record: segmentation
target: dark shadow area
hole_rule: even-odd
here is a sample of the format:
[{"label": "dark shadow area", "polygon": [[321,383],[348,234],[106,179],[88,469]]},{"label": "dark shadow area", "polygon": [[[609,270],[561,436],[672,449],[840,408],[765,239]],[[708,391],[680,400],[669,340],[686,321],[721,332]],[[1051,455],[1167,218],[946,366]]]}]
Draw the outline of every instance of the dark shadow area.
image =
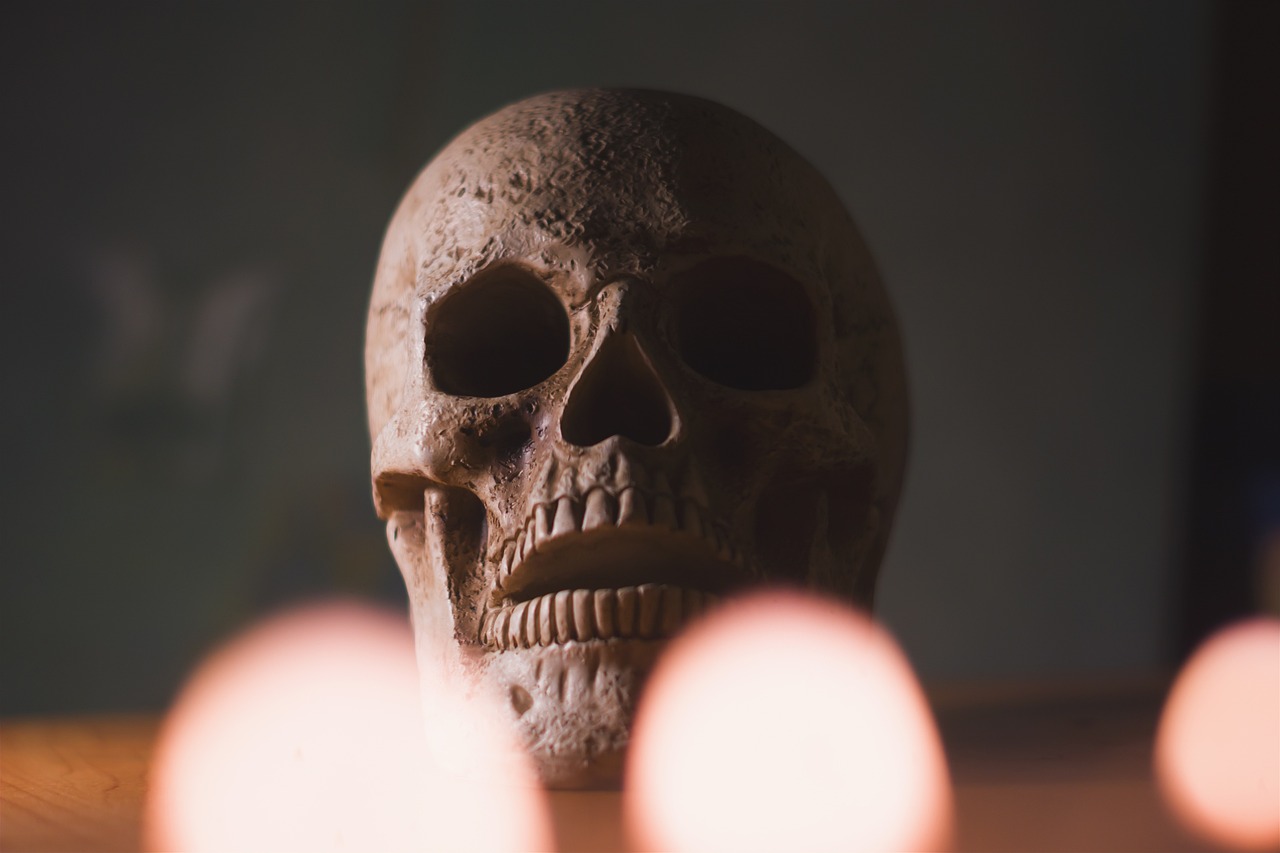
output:
[{"label": "dark shadow area", "polygon": [[1280,51],[1280,3],[1230,2],[1216,6],[1213,125],[1211,131],[1205,266],[1198,299],[1195,422],[1187,508],[1185,570],[1178,638],[1178,655],[1186,655],[1210,632],[1228,622],[1264,609],[1280,610],[1280,236]]},{"label": "dark shadow area", "polygon": [[444,298],[429,317],[432,330],[426,341],[426,356],[436,388],[448,394],[461,396],[498,397],[524,390],[552,376],[567,360],[570,342],[568,319],[557,298],[538,277],[518,267],[503,267],[481,274]]}]

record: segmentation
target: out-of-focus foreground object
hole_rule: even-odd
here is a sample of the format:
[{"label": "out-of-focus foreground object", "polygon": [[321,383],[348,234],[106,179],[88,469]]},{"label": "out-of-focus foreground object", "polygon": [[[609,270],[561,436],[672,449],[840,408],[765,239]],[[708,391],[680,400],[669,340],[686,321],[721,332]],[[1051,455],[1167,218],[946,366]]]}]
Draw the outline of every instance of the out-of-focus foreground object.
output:
[{"label": "out-of-focus foreground object", "polygon": [[1183,668],[1171,691],[1160,721],[1155,754],[1156,773],[1162,790],[1173,812],[1186,826],[1215,843],[1236,850],[1263,850],[1280,848],[1280,620],[1259,618],[1227,627],[1206,641]]},{"label": "out-of-focus foreground object", "polygon": [[[1181,829],[1163,806],[1151,769],[1157,717],[1168,688],[1167,680],[1126,678],[1107,682],[961,685],[931,694],[947,751],[954,786],[957,850],[990,853],[1113,851],[1127,853],[1203,853],[1217,849]],[[32,717],[0,719],[0,852],[9,853],[139,851],[139,827],[148,763],[159,722],[154,717]],[[553,791],[548,794],[561,853],[621,853],[630,849],[622,838],[620,793],[610,791]]]},{"label": "out-of-focus foreground object", "polygon": [[460,697],[439,696],[427,713],[427,724],[449,731],[469,757],[466,779],[434,764],[426,749],[411,631],[404,618],[362,605],[339,603],[308,607],[273,618],[238,638],[209,658],[186,685],[161,729],[144,816],[144,843],[154,850],[521,850],[551,846],[546,810],[528,765],[500,730],[479,736],[483,707],[464,706]]},{"label": "out-of-focus foreground object", "polygon": [[624,791],[627,821],[637,849],[688,850],[927,850],[947,847],[952,832],[952,797],[942,745],[924,696],[904,655],[887,633],[859,613],[830,602],[793,593],[768,592],[730,603],[680,639],[659,665],[639,711]]}]

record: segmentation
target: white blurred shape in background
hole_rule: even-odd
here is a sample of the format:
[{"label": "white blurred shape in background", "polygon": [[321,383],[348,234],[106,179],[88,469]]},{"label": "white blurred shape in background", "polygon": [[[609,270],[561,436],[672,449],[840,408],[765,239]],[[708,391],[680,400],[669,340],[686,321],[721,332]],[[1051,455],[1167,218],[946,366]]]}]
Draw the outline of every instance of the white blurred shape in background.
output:
[{"label": "white blurred shape in background", "polygon": [[161,729],[144,820],[147,845],[155,850],[546,850],[553,844],[544,800],[529,765],[499,726],[480,734],[490,710],[431,688],[432,710],[427,725],[458,732],[458,749],[469,754],[466,779],[438,767],[426,750],[411,630],[403,617],[355,603],[332,603],[302,608],[271,619],[233,640],[203,663],[184,688]]},{"label": "white blurred shape in background", "polygon": [[1230,849],[1261,850],[1280,848],[1280,619],[1258,618],[1228,627],[1204,641],[1178,675],[1163,710],[1156,739],[1155,772],[1166,801],[1184,825],[1214,843]]},{"label": "white blurred shape in background", "polygon": [[627,774],[625,807],[628,828],[638,849],[703,851],[802,850],[922,850],[944,848],[951,840],[952,806],[948,772],[941,742],[924,696],[903,653],[887,633],[862,614],[827,601],[789,592],[770,592],[729,603],[680,638],[658,665],[638,713]]}]

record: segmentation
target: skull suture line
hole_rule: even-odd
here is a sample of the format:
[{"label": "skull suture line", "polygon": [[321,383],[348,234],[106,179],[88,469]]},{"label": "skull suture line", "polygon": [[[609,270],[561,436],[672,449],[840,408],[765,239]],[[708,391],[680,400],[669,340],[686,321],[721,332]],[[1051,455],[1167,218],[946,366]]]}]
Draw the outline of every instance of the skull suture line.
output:
[{"label": "skull suture line", "polygon": [[797,582],[869,607],[901,484],[906,436],[905,384],[896,323],[870,256],[853,222],[826,181],[786,144],[741,114],[702,99],[658,92],[589,90],[548,94],[517,103],[475,124],[447,146],[414,181],[389,226],[376,274],[368,326],[366,366],[375,501],[408,586],[421,666],[502,697],[547,783],[566,787],[616,784],[638,690],[665,639],[728,591],[765,582]]}]

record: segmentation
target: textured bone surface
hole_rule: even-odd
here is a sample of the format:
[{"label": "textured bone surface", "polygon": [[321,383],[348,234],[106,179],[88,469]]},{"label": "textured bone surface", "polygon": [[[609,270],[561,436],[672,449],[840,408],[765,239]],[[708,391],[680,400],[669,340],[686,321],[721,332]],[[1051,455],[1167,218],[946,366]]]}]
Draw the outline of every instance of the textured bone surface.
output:
[{"label": "textured bone surface", "polygon": [[434,158],[412,184],[388,227],[367,320],[366,373],[375,503],[409,590],[420,667],[501,697],[547,784],[561,788],[617,785],[638,692],[666,639],[734,590],[765,583],[801,584],[869,608],[899,493],[906,446],[906,391],[896,322],[863,239],[831,187],[803,158],[763,127],[728,108],[694,97],[650,91],[584,90],[546,94],[511,105],[467,129]]}]

